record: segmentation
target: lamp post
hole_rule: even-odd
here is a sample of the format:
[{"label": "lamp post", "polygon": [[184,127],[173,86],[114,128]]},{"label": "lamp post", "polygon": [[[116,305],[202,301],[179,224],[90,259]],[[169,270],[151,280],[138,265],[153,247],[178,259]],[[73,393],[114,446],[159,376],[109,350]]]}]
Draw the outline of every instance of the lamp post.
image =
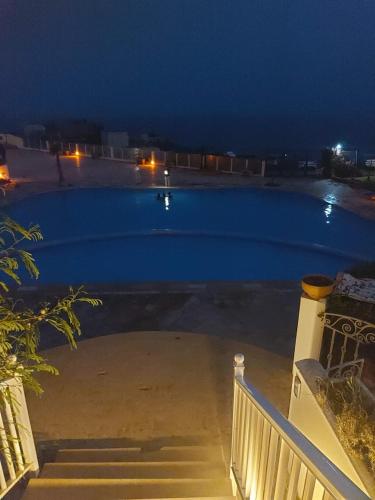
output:
[{"label": "lamp post", "polygon": [[56,164],[58,173],[58,181],[60,187],[64,184],[65,180],[62,169],[60,159],[60,152],[61,152],[59,143],[55,142],[50,147],[50,153],[55,156],[56,160]]},{"label": "lamp post", "polygon": [[142,180],[141,175],[140,167],[137,163],[135,166],[135,178],[136,184],[140,184]]},{"label": "lamp post", "polygon": [[164,171],[164,175],[165,187],[169,187],[170,185],[170,173],[169,168],[165,168]]}]

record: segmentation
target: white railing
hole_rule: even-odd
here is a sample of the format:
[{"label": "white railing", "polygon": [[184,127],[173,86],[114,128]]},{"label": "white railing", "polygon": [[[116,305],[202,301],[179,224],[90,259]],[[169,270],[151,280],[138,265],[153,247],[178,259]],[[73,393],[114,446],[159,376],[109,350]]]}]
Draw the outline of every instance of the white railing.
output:
[{"label": "white railing", "polygon": [[0,496],[2,499],[26,473],[31,472],[36,475],[39,469],[38,461],[28,413],[26,401],[23,386],[21,380],[16,377],[0,383]]},{"label": "white railing", "polygon": [[238,353],[235,357],[233,420],[231,463],[231,471],[234,493],[238,499],[263,500],[292,500],[296,499],[307,500],[325,500],[338,499],[363,500],[369,498],[286,419],[252,386],[244,381],[244,356]]}]

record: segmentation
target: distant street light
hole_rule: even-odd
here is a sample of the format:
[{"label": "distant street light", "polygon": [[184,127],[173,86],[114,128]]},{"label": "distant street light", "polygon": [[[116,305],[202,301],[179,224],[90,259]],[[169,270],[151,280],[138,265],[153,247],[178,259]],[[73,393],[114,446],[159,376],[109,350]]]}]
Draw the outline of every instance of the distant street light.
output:
[{"label": "distant street light", "polygon": [[164,174],[165,186],[168,187],[170,186],[170,172],[168,168],[167,167],[164,171]]},{"label": "distant street light", "polygon": [[333,149],[332,147],[333,152],[338,156],[341,156],[343,150],[342,145],[343,144],[338,143]]}]

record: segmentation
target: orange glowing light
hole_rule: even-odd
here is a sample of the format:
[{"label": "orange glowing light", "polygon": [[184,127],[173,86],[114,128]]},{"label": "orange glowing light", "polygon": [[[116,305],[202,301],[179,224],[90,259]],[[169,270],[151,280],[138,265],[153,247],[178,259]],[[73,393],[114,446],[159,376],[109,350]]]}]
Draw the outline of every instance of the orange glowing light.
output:
[{"label": "orange glowing light", "polygon": [[79,151],[77,150],[76,149],[75,156],[79,157],[80,155]]},{"label": "orange glowing light", "polygon": [[6,166],[5,164],[0,166],[0,179],[3,180],[9,180],[9,171],[7,165]]},{"label": "orange glowing light", "polygon": [[153,167],[155,165],[155,161],[152,159],[150,162],[151,166]]}]

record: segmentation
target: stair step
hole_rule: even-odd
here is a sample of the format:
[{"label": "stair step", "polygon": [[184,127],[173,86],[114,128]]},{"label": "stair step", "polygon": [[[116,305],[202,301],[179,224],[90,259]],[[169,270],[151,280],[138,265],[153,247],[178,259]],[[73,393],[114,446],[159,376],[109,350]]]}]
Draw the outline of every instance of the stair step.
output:
[{"label": "stair step", "polygon": [[225,468],[222,462],[188,461],[179,461],[175,462],[104,462],[100,463],[94,462],[85,462],[45,463],[40,478],[93,478],[100,479],[111,478],[115,479],[138,478],[225,478]]},{"label": "stair step", "polygon": [[30,480],[22,500],[70,500],[74,499],[95,500],[144,499],[156,499],[196,497],[200,498],[220,496],[232,496],[230,479],[193,479],[189,478],[171,479],[46,479],[41,478]]},{"label": "stair step", "polygon": [[164,447],[157,449],[133,448],[70,449],[60,449],[57,453],[55,462],[138,462],[165,461],[169,462],[176,461],[211,461],[216,462],[222,459],[222,451],[220,447],[188,446],[178,446],[174,447]]}]

